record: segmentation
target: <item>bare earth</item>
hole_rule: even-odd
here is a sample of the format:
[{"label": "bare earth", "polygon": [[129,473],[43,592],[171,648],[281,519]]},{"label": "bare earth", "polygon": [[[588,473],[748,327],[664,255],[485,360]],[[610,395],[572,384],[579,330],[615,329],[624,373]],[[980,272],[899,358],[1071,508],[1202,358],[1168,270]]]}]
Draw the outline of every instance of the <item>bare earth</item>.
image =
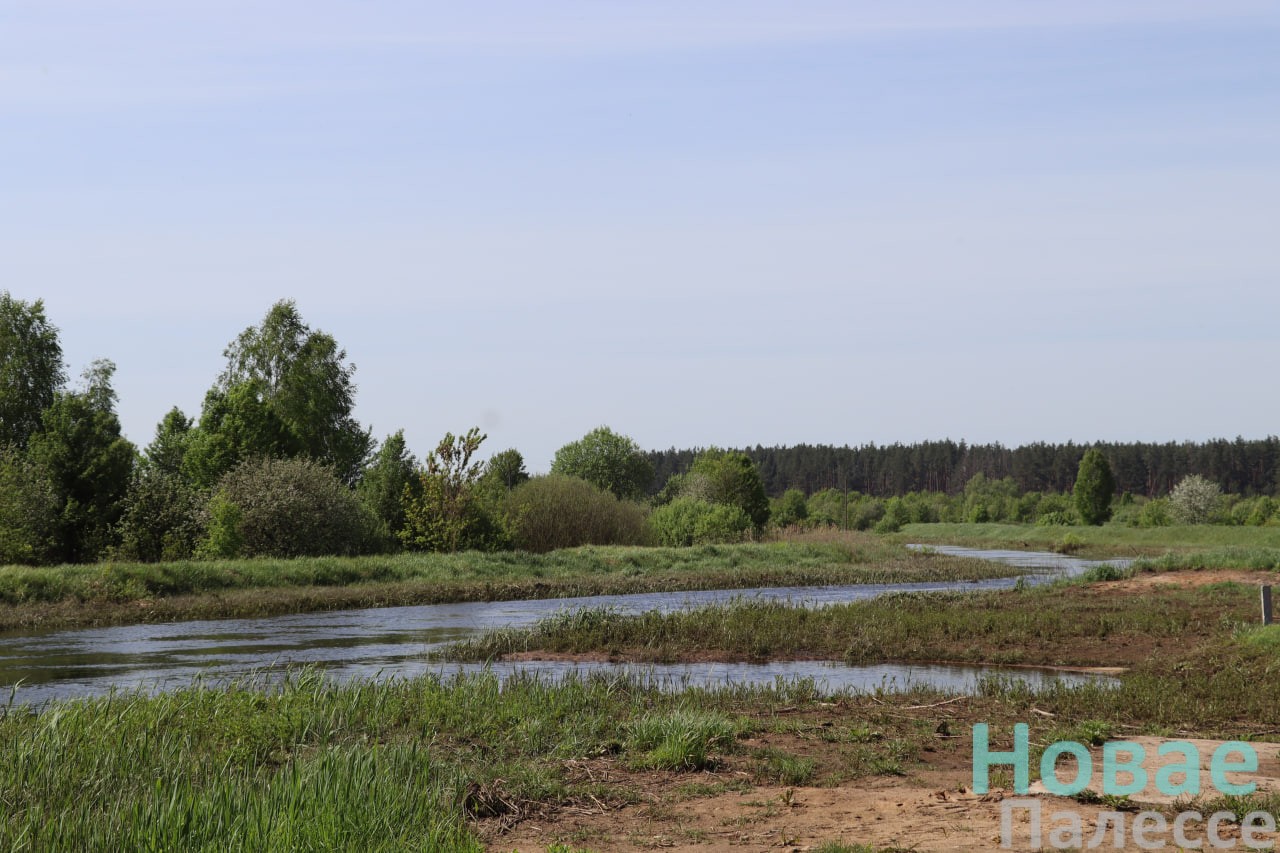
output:
[{"label": "bare earth", "polygon": [[[596,851],[807,851],[832,841],[887,850],[940,851],[1031,850],[1025,816],[1016,826],[1013,847],[1001,847],[1001,801],[1016,794],[998,789],[984,796],[972,793],[971,744],[967,736],[941,736],[903,776],[868,776],[827,786],[797,787],[755,784],[744,760],[733,756],[714,772],[676,774],[635,771],[613,758],[571,763],[570,774],[607,785],[618,783],[640,792],[639,802],[621,806],[590,802],[544,814],[514,815],[482,822],[480,828],[492,850],[543,853],[552,843]],[[1137,594],[1161,584],[1195,587],[1225,582],[1257,584],[1275,577],[1273,573],[1215,570],[1140,575],[1130,580],[1095,585],[1098,594]],[[1100,815],[1114,807],[1052,796],[1034,786],[1028,795],[1041,802],[1046,839],[1054,812],[1071,811],[1082,817],[1086,843],[1093,837]],[[768,745],[816,759],[821,767],[840,763],[840,745],[789,735],[767,735],[743,742],[744,750]],[[1260,792],[1280,790],[1280,744],[1254,744],[1262,760],[1258,772],[1232,781],[1257,782]],[[1135,796],[1134,809],[1163,808],[1170,819],[1179,809],[1151,789],[1151,796]],[[1147,750],[1146,767],[1154,779],[1158,738],[1133,738]],[[1140,850],[1130,834],[1118,848],[1110,831],[1103,849]],[[847,725],[836,705],[826,719],[813,719],[815,725]],[[1098,749],[1090,790],[1100,792],[1102,759]],[[1201,749],[1204,767],[1219,741],[1194,741]],[[1192,839],[1205,839],[1204,824],[1190,823],[1187,831]],[[1230,826],[1222,832],[1241,849],[1239,829]],[[1163,836],[1169,850],[1177,850],[1171,831]],[[1124,656],[1130,660],[1143,649],[1125,648]],[[1214,794],[1206,770],[1202,790]],[[938,708],[938,718],[951,718],[950,708]],[[534,651],[521,657],[561,657]],[[954,731],[968,732],[959,717]],[[1280,840],[1279,834],[1258,837]]]},{"label": "bare earth", "polygon": [[[751,786],[746,790],[696,797],[681,795],[681,786],[697,783],[708,785],[735,781],[735,773],[657,774],[645,779],[600,763],[589,771],[598,779],[627,778],[630,783],[640,782],[644,802],[615,809],[589,806],[522,821],[506,832],[498,822],[487,827],[491,849],[542,853],[550,844],[561,843],[605,853],[648,850],[699,851],[807,851],[832,841],[883,848],[922,851],[1029,850],[1026,820],[1016,823],[1013,846],[1001,848],[1001,801],[1016,795],[1001,789],[982,796],[970,792],[971,768],[955,750],[931,758],[928,766],[906,777],[875,777],[830,787]],[[1065,809],[1077,813],[1083,821],[1086,842],[1093,836],[1100,814],[1113,810],[1109,805],[1090,805],[1037,792],[1034,785],[1030,795],[1041,801],[1045,833],[1055,825],[1050,816]],[[1258,774],[1228,778],[1235,782],[1257,781],[1260,791],[1280,790],[1280,744],[1254,744],[1261,758]],[[1168,799],[1158,796],[1134,798],[1136,808],[1169,807]],[[1125,846],[1115,847],[1109,832],[1104,849],[1139,850],[1129,837]],[[1135,738],[1154,757],[1159,739]],[[1204,839],[1204,826],[1193,823],[1188,828],[1189,837]],[[1195,741],[1207,757],[1220,741]],[[1238,828],[1223,828],[1222,837],[1240,839]],[[1099,769],[1090,788],[1100,791]],[[1176,851],[1171,830],[1163,838]],[[1093,760],[1097,769],[1102,765],[1100,750]],[[1155,760],[1145,763],[1154,778]],[[1259,838],[1278,839],[1278,834],[1261,834]],[[1203,788],[1211,790],[1206,771]]]}]

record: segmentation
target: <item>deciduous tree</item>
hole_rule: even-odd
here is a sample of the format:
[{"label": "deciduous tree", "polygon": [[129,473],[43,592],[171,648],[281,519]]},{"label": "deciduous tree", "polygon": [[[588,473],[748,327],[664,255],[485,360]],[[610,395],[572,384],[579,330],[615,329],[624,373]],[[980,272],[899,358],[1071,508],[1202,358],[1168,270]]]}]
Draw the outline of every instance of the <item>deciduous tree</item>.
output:
[{"label": "deciduous tree", "polygon": [[66,377],[57,329],[46,319],[42,300],[29,303],[13,298],[7,290],[0,293],[0,446],[11,445],[25,449],[32,434],[40,428],[43,412],[54,403],[55,394],[65,385]]}]

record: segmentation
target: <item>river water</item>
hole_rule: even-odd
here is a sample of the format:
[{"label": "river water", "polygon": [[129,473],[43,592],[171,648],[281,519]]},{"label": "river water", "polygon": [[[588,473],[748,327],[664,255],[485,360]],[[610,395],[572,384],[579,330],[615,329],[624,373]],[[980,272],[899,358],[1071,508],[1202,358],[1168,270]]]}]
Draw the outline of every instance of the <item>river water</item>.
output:
[{"label": "river water", "polygon": [[758,664],[701,663],[672,665],[542,662],[479,664],[442,663],[425,660],[427,652],[490,629],[526,627],[546,616],[571,609],[605,607],[624,613],[666,612],[740,600],[781,601],[816,607],[902,592],[997,590],[1020,583],[1040,584],[1084,571],[1097,563],[1056,554],[934,546],[934,551],[997,561],[1029,570],[1019,577],[974,581],[727,590],[378,608],[243,619],[210,620],[59,631],[15,633],[0,637],[0,691],[8,691],[16,704],[40,705],[50,700],[105,694],[114,690],[167,690],[199,681],[218,684],[304,665],[319,667],[337,679],[411,676],[490,670],[503,677],[515,672],[537,672],[551,678],[600,672],[635,675],[658,686],[768,684],[780,678],[812,678],[822,690],[902,689],[916,684],[957,691],[973,691],[989,676],[1017,678],[1034,688],[1057,681],[1076,683],[1098,677],[1035,670],[988,667],[888,664],[849,666],[817,661],[793,661]]}]

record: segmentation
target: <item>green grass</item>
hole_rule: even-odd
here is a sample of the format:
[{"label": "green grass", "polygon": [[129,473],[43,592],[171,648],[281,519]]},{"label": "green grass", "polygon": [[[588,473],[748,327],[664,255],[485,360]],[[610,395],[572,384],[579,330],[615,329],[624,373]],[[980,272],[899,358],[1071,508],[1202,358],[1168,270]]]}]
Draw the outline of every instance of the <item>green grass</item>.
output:
[{"label": "green grass", "polygon": [[780,603],[750,601],[665,614],[655,611],[631,617],[605,610],[579,611],[543,620],[530,629],[497,631],[451,646],[443,656],[482,661],[530,649],[567,653],[612,652],[646,661],[664,662],[708,655],[731,660],[807,658],[862,663],[885,661],[956,661],[1004,664],[1106,666],[1124,662],[1126,645],[1154,643],[1172,649],[1230,634],[1231,626],[1254,618],[1257,591],[1234,583],[1190,589],[1161,587],[1141,596],[1109,596],[1077,582],[996,593],[897,594],[854,603],[812,609]]},{"label": "green grass", "polygon": [[127,694],[52,704],[37,715],[12,708],[0,718],[0,848],[12,850],[197,850],[280,849],[479,850],[473,817],[523,813],[550,806],[636,802],[625,782],[604,786],[570,772],[578,762],[614,758],[622,764],[680,772],[713,765],[713,757],[735,753],[737,738],[757,726],[746,714],[765,720],[772,714],[817,705],[819,696],[809,683],[664,693],[627,678],[590,678],[552,684],[530,677],[501,682],[491,675],[337,685],[307,670],[281,686],[247,683],[227,689],[196,687],[158,696]]},{"label": "green grass", "polygon": [[1280,560],[1280,527],[1202,525],[1138,528],[1109,524],[1096,527],[1076,526],[1071,527],[1006,524],[938,524],[906,524],[901,532],[890,537],[892,541],[1030,550],[1062,550],[1065,542],[1066,549],[1084,556],[1101,557],[1159,556],[1169,552],[1180,554],[1217,551],[1221,549],[1245,549],[1274,551],[1273,560]]},{"label": "green grass", "polygon": [[794,541],[702,546],[690,548],[584,547],[537,555],[520,552],[398,555],[373,557],[191,561],[153,564],[111,563],[49,567],[0,566],[0,629],[44,625],[94,624],[255,615],[367,606],[562,597],[607,594],[786,585],[817,585],[1008,576],[1014,570],[974,560],[916,554],[871,536],[851,536],[829,541]]}]

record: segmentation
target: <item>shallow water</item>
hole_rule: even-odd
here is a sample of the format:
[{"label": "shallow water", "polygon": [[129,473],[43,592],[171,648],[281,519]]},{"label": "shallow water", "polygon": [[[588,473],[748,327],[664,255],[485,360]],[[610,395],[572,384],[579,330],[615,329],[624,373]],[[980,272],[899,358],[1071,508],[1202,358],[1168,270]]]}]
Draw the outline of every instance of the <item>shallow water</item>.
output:
[{"label": "shallow water", "polygon": [[[623,613],[664,612],[738,600],[785,601],[810,607],[849,602],[897,592],[1003,589],[1022,583],[1038,584],[1079,573],[1099,563],[1055,554],[933,546],[936,552],[994,560],[1030,570],[1020,577],[978,581],[726,590],[380,608],[245,619],[209,620],[7,635],[0,638],[0,690],[9,689],[15,702],[36,705],[55,699],[103,694],[122,689],[171,690],[200,679],[215,683],[296,665],[315,665],[339,679],[476,671],[483,666],[425,661],[423,654],[441,645],[496,628],[524,627],[554,613],[586,607],[608,607]],[[499,663],[489,667],[501,677],[520,670],[559,678],[568,672],[639,674],[660,685],[766,684],[781,678],[813,678],[822,690],[897,688],[920,685],[972,692],[982,678],[995,674],[1020,679],[1035,687],[1060,680],[1072,683],[1099,678],[1021,669],[890,664],[856,667],[820,662],[789,661],[760,664],[703,664],[649,665],[548,662]]]}]

